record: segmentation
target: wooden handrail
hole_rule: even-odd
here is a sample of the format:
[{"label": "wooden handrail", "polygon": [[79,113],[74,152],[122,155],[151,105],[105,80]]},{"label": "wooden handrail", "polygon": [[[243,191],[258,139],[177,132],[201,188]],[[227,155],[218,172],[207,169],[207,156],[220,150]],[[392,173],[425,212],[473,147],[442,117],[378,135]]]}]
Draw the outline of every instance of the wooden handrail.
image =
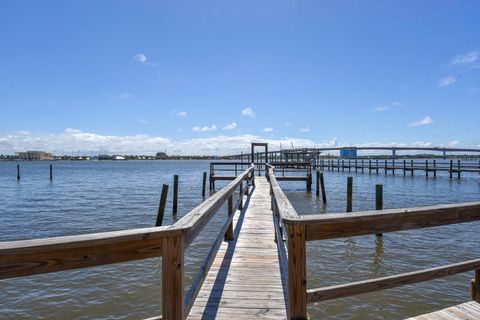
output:
[{"label": "wooden handrail", "polygon": [[453,264],[396,275],[354,282],[315,289],[311,289],[307,290],[307,302],[311,303],[346,297],[402,286],[449,276],[475,270],[480,269],[480,259],[477,259]]}]

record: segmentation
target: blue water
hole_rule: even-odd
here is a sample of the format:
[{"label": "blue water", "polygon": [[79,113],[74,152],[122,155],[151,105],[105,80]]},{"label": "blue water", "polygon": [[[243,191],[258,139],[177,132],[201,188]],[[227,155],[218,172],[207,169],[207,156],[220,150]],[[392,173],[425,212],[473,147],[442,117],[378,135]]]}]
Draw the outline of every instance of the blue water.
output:
[{"label": "blue water", "polygon": [[[171,215],[171,193],[168,200],[164,224],[170,224],[202,202],[201,189],[202,172],[209,169],[209,161],[112,161],[64,162],[53,162],[54,180],[49,181],[48,162],[21,162],[21,181],[16,181],[16,162],[0,162],[0,241],[27,239],[154,226],[162,184],[169,184],[171,192],[174,173],[180,175],[179,194],[179,212],[176,218]],[[161,314],[161,258],[0,281],[0,319],[141,319]],[[311,288],[415,270],[480,257],[479,223],[470,223],[429,229],[387,234],[379,242],[372,236],[312,242],[308,246],[308,287]],[[326,171],[325,175],[328,203],[325,207],[314,194],[305,192],[305,183],[280,182],[295,207],[302,214],[346,211],[346,180],[349,175],[354,177],[354,210],[374,210],[375,184],[384,184],[384,208],[394,208],[480,200],[480,175],[467,173],[459,180],[455,178],[451,180],[443,173],[436,178],[427,178],[423,175],[410,176]],[[399,319],[469,300],[469,280],[471,273],[448,278],[309,306],[311,318],[334,319]],[[206,255],[227,212],[223,208],[186,252],[186,281],[188,285]],[[217,189],[226,183],[217,183]]]}]

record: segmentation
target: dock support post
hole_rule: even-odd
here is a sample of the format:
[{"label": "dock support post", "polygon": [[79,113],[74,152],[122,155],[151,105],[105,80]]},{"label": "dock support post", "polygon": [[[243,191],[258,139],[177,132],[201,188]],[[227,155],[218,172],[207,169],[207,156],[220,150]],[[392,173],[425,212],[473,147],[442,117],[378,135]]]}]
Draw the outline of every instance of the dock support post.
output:
[{"label": "dock support post", "polygon": [[453,171],[453,160],[450,160],[450,165],[449,174],[449,178],[452,179]]},{"label": "dock support post", "polygon": [[458,168],[457,172],[457,176],[459,180],[461,177],[461,164],[460,160],[457,160],[457,170]]},{"label": "dock support post", "polygon": [[392,173],[394,176],[395,172],[395,161],[393,158],[392,163]]},{"label": "dock support post", "polygon": [[163,183],[162,190],[159,205],[159,207],[157,213],[157,217],[155,226],[158,227],[158,226],[162,226],[164,214],[166,203],[167,198],[168,194],[168,185],[164,184]]},{"label": "dock support post", "polygon": [[319,177],[320,179],[320,183],[322,195],[322,200],[323,204],[326,204],[327,202],[325,186],[323,173],[320,173]]},{"label": "dock support post", "polygon": [[372,172],[371,159],[369,159],[369,173],[371,173]]},{"label": "dock support post", "polygon": [[376,160],[376,172],[378,175],[379,171],[379,163],[377,158]]},{"label": "dock support post", "polygon": [[480,269],[476,269],[478,270],[475,270],[475,278],[471,280],[471,298],[473,301],[480,302]]},{"label": "dock support post", "polygon": [[21,165],[17,164],[17,180],[20,180],[20,166]]},{"label": "dock support post", "polygon": [[203,172],[202,185],[202,196],[204,199],[206,192],[206,184],[207,172]]},{"label": "dock support post", "polygon": [[347,177],[347,203],[346,212],[352,212],[352,205],[353,187],[353,177]]},{"label": "dock support post", "polygon": [[436,160],[433,160],[433,172],[435,178],[437,175],[436,164]]},{"label": "dock support post", "polygon": [[184,256],[185,244],[183,234],[175,234],[173,235],[164,237],[162,241],[162,247],[163,251],[162,260],[162,319],[169,320],[181,320],[185,319],[184,310]]},{"label": "dock support post", "polygon": [[[229,225],[225,233],[224,238],[225,241],[233,240],[233,220]],[[231,195],[228,199],[227,207],[228,211],[228,216],[231,216],[233,213],[233,198]]]},{"label": "dock support post", "polygon": [[176,215],[178,207],[178,175],[174,175],[174,179],[173,194],[173,202],[172,211],[174,215]]},{"label": "dock support post", "polygon": [[403,160],[403,175],[406,176],[406,160]]},{"label": "dock support post", "polygon": [[306,286],[306,230],[305,226],[299,225],[287,225],[288,239],[287,246],[288,244],[288,319],[307,319]]},{"label": "dock support post", "polygon": [[412,159],[411,162],[411,176],[414,176],[414,163]]},{"label": "dock support post", "polygon": [[53,180],[53,168],[51,163],[49,166],[49,174],[50,180]]},{"label": "dock support post", "polygon": [[320,193],[320,172],[317,168],[316,173],[316,196],[319,197]]},{"label": "dock support post", "polygon": [[361,169],[363,174],[364,170],[364,161],[362,158],[361,163],[362,168]]},{"label": "dock support post", "polygon": [[428,176],[428,160],[425,160],[425,172],[427,178]]},{"label": "dock support post", "polygon": [[244,197],[243,190],[243,180],[242,180],[239,187],[239,209],[243,209],[243,195]]},{"label": "dock support post", "polygon": [[387,160],[385,160],[384,163],[384,174],[387,175],[388,169],[387,164]]},{"label": "dock support post", "polygon": [[[375,189],[376,198],[375,196],[376,201],[375,204],[375,209],[378,210],[383,210],[383,185],[381,184],[376,184]],[[378,237],[382,237],[384,235],[380,233],[375,235]]]}]

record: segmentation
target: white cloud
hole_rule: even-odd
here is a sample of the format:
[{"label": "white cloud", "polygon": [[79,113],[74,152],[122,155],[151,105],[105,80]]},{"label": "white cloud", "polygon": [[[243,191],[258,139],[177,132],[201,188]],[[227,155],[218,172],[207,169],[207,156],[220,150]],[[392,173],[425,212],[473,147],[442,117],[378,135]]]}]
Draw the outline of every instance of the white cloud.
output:
[{"label": "white cloud", "polygon": [[402,106],[402,103],[397,101],[395,101],[390,104],[380,106],[372,109],[372,111],[377,112],[381,112],[389,110],[389,109],[398,107]]},{"label": "white cloud", "polygon": [[456,82],[456,78],[454,76],[450,75],[449,76],[442,78],[437,81],[438,86],[443,87],[449,86],[450,85]]},{"label": "white cloud", "polygon": [[174,111],[174,113],[178,116],[183,117],[185,117],[189,114],[185,111],[180,111],[178,112]]},{"label": "white cloud", "polygon": [[233,123],[227,124],[225,126],[224,125],[222,129],[225,130],[232,130],[236,128],[237,126],[236,122],[231,122]]},{"label": "white cloud", "polygon": [[252,108],[249,107],[244,109],[241,112],[241,113],[244,117],[245,116],[254,118],[255,116],[254,112]]},{"label": "white cloud", "polygon": [[309,132],[310,131],[310,127],[302,127],[304,128],[300,128],[300,132]]},{"label": "white cloud", "polygon": [[410,123],[409,126],[413,127],[418,126],[422,126],[429,125],[433,123],[433,120],[430,116],[426,116],[421,119],[417,121]]},{"label": "white cloud", "polygon": [[458,55],[453,59],[452,60],[451,65],[461,65],[468,66],[473,64],[480,60],[480,52],[478,51],[472,51],[465,54],[462,54]]},{"label": "white cloud", "polygon": [[457,140],[455,140],[448,143],[449,148],[450,147],[454,147],[459,145],[459,141]]},{"label": "white cloud", "polygon": [[202,127],[196,126],[192,128],[193,131],[202,132],[206,132],[213,131],[217,130],[217,129],[216,125],[213,125],[209,127],[207,126]]},{"label": "white cloud", "polygon": [[130,93],[126,92],[124,92],[119,95],[114,96],[110,97],[114,100],[124,100],[122,101],[128,100],[134,98],[134,95]]},{"label": "white cloud", "polygon": [[136,54],[133,58],[134,61],[142,63],[146,63],[147,61],[147,59],[145,55],[141,53],[137,53],[139,54]]},{"label": "white cloud", "polygon": [[264,132],[273,132],[274,130],[274,129],[270,127],[267,127],[262,130]]}]

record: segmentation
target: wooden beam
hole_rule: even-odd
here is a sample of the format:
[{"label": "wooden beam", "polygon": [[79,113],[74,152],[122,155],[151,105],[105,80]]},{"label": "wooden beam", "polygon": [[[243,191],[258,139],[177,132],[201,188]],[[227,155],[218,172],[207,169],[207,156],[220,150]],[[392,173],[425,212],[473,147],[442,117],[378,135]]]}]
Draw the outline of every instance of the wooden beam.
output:
[{"label": "wooden beam", "polygon": [[184,291],[184,257],[185,245],[183,235],[176,235],[172,236],[164,237],[162,243],[164,250],[162,262],[162,318],[166,320],[184,320],[184,301],[183,297]]},{"label": "wooden beam", "polygon": [[288,241],[287,240],[288,249],[288,315],[289,319],[307,319],[306,281],[306,249],[305,226],[287,225]]},{"label": "wooden beam", "polygon": [[480,259],[477,259],[439,267],[397,275],[361,281],[315,289],[311,289],[307,290],[307,299],[308,303],[323,301],[347,297],[396,287],[430,280],[466,272],[480,268]]},{"label": "wooden beam", "polygon": [[9,242],[0,242],[0,279],[19,277],[102,265],[161,256],[162,252],[162,239],[166,236],[181,232],[174,229],[170,230],[166,227],[155,227],[153,228],[146,228],[81,235]]}]

